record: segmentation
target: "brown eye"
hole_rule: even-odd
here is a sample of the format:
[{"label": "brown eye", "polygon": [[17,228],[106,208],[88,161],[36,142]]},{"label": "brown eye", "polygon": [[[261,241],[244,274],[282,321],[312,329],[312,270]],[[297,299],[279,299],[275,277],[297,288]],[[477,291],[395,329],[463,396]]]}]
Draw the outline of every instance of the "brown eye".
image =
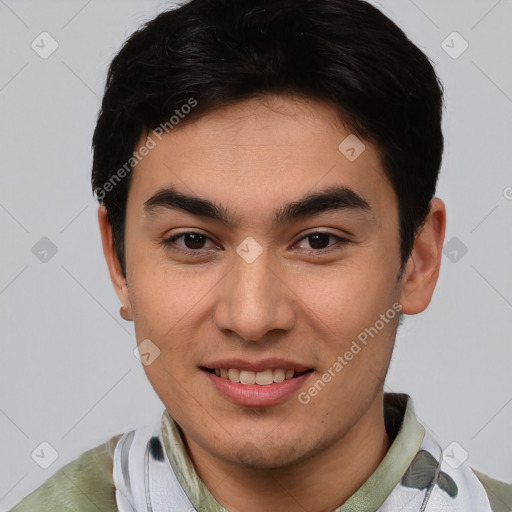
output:
[{"label": "brown eye", "polygon": [[[320,252],[326,250],[335,245],[337,241],[341,245],[344,243],[348,243],[348,240],[338,236],[331,233],[323,232],[315,232],[307,235],[300,240],[298,244],[299,245],[305,241],[307,241],[309,247],[304,247],[302,248],[315,250],[316,252]],[[330,239],[335,239],[335,243],[330,243]]]},{"label": "brown eye", "polygon": [[312,234],[307,237],[310,245],[313,249],[324,249],[329,246],[329,241],[331,237],[331,235],[324,233],[318,233],[316,234]]},{"label": "brown eye", "polygon": [[190,249],[200,249],[204,247],[205,242],[207,238],[203,235],[199,235],[195,233],[188,233],[183,235],[183,239],[186,247]]},{"label": "brown eye", "polygon": [[[211,241],[207,236],[200,233],[192,232],[187,232],[178,234],[164,240],[163,241],[164,246],[176,246],[179,248],[184,250],[187,249],[191,251],[198,251],[202,249],[209,248],[204,245],[208,242],[206,241]],[[183,239],[183,243],[177,243],[178,239]]]}]

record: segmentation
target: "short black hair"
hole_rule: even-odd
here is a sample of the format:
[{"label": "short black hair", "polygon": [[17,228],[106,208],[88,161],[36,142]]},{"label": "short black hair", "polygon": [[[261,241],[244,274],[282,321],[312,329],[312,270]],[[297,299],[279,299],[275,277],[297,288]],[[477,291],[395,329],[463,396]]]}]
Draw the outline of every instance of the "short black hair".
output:
[{"label": "short black hair", "polygon": [[379,10],[363,0],[192,0],[156,16],[131,35],[112,61],[108,71],[105,91],[93,138],[92,186],[96,197],[107,209],[117,257],[126,276],[124,237],[126,207],[131,171],[137,163],[134,152],[142,135],[156,129],[167,131],[221,107],[243,100],[275,94],[293,95],[325,101],[334,108],[344,126],[357,136],[374,144],[379,152],[384,170],[396,193],[399,212],[400,246],[402,270],[410,254],[416,233],[425,221],[436,187],[444,145],[441,126],[443,105],[443,87],[428,57],[410,41],[399,27]]}]

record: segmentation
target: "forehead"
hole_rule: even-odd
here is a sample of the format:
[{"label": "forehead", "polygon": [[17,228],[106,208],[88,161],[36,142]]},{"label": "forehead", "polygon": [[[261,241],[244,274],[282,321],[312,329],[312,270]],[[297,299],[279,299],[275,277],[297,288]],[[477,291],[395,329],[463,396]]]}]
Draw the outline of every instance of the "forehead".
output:
[{"label": "forehead", "polygon": [[393,190],[382,169],[379,153],[373,145],[359,139],[344,126],[334,108],[320,101],[293,97],[268,97],[264,99],[251,99],[213,111],[158,136],[151,132],[140,137],[139,148],[146,144],[148,136],[155,142],[154,146],[134,169],[130,187],[129,202],[138,208],[160,188],[171,185],[184,193],[213,198],[218,202],[231,205],[234,209],[243,212],[245,207],[265,208],[275,206],[284,200],[292,200],[312,190],[341,184],[354,190],[374,206],[392,206],[395,200]]}]

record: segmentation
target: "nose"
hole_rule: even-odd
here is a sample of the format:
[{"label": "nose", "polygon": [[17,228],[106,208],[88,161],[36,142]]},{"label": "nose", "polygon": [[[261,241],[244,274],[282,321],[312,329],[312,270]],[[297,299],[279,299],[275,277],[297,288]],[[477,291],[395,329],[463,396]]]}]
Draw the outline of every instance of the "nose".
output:
[{"label": "nose", "polygon": [[232,269],[219,284],[219,297],[215,308],[214,321],[219,330],[225,333],[233,332],[246,341],[262,341],[268,338],[271,331],[288,331],[292,329],[296,319],[295,297],[285,276],[269,258],[265,250],[255,261],[248,263],[235,254]]}]

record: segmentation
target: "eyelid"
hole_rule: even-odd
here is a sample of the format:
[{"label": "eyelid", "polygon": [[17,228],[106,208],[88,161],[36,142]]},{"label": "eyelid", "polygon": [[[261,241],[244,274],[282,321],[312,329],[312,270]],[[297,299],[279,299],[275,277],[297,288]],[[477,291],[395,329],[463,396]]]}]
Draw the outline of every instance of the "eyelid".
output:
[{"label": "eyelid", "polygon": [[[164,247],[172,249],[187,255],[197,256],[211,251],[212,248],[203,248],[195,250],[180,246],[174,247],[175,241],[177,239],[188,234],[194,234],[202,236],[214,244],[219,245],[209,236],[199,231],[190,230],[177,233],[163,239],[162,244]],[[339,244],[345,244],[350,243],[350,240],[346,237],[335,234],[330,231],[324,231],[318,228],[317,229],[304,234],[292,244],[292,249],[300,242],[312,235],[321,234],[327,235],[336,239],[335,243],[323,249],[302,249],[308,252],[321,255],[332,250]]]},{"label": "eyelid", "polygon": [[320,234],[327,235],[336,239],[337,239],[336,243],[330,245],[326,248],[322,249],[305,249],[306,251],[321,254],[330,250],[340,243],[345,244],[349,243],[350,241],[348,238],[331,232],[332,231],[323,231],[317,228],[316,230],[307,233],[302,235],[291,247],[294,247],[300,242],[312,235]]},{"label": "eyelid", "polygon": [[[188,230],[165,237],[162,241],[164,247],[174,248],[172,245],[176,243],[175,240],[183,236],[190,234],[199,235],[205,237],[209,241],[218,246],[217,242],[214,241],[211,237],[204,233],[199,231]],[[188,249],[185,247],[178,246],[176,250],[180,251],[185,254],[199,254],[203,251],[207,251],[212,248],[203,248],[195,250]]]}]

